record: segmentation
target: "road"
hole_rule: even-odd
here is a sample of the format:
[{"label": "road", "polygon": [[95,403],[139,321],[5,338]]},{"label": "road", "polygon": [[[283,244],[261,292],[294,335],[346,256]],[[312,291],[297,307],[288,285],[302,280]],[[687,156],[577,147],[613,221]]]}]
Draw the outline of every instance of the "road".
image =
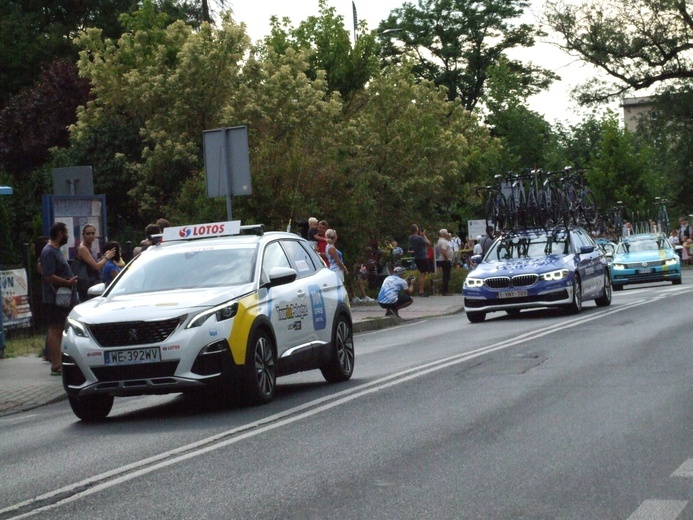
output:
[{"label": "road", "polygon": [[90,426],[76,420],[65,402],[0,419],[0,518],[101,519],[596,519],[693,519],[693,385],[690,378],[693,356],[688,332],[693,285],[684,280],[683,286],[655,285],[630,288],[615,294],[612,306],[600,309],[588,302],[579,317],[549,310],[524,312],[517,318],[492,313],[483,324],[471,325],[463,315],[426,320],[356,336],[357,361],[354,379],[345,385],[327,386],[317,372],[282,378],[276,402],[257,408],[221,408],[197,399],[169,396],[118,399],[107,422]]}]

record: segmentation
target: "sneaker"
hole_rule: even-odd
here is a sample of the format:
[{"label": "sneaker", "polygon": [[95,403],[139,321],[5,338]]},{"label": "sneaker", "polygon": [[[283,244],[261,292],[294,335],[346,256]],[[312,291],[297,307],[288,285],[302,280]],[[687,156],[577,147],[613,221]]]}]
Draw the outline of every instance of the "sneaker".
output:
[{"label": "sneaker", "polygon": [[370,303],[375,301],[375,299],[368,297],[367,297],[363,300],[361,301],[365,302]]},{"label": "sneaker", "polygon": [[352,303],[355,304],[361,303],[364,301],[357,297],[356,297],[352,299]]},{"label": "sneaker", "polygon": [[55,369],[51,368],[50,375],[53,376],[61,376],[61,368],[59,368]]}]

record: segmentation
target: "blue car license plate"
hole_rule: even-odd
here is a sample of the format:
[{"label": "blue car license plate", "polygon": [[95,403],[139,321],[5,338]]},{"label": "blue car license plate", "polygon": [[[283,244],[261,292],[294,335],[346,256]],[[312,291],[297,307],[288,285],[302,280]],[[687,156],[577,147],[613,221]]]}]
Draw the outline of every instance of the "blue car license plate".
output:
[{"label": "blue car license plate", "polygon": [[146,363],[157,362],[161,361],[160,347],[150,347],[152,348],[147,348],[113,351],[106,351],[104,357],[106,365],[122,365]]}]

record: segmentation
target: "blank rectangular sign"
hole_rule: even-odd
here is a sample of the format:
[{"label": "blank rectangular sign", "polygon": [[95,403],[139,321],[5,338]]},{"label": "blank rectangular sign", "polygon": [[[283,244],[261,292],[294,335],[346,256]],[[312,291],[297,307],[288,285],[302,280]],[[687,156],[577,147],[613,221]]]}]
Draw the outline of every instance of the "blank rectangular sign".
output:
[{"label": "blank rectangular sign", "polygon": [[207,197],[219,197],[227,195],[226,184],[227,178],[232,196],[252,194],[249,158],[247,126],[209,130],[203,131],[203,140],[206,176]]}]

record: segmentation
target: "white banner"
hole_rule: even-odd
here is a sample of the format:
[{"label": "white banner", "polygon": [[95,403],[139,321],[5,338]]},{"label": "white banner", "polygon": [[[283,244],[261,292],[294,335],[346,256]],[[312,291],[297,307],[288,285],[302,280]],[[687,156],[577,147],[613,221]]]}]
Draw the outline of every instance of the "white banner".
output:
[{"label": "white banner", "polygon": [[28,289],[28,282],[26,272],[23,268],[14,270],[0,271],[0,286],[1,292],[3,319],[3,327],[26,327],[30,326],[32,316],[29,302]]}]

